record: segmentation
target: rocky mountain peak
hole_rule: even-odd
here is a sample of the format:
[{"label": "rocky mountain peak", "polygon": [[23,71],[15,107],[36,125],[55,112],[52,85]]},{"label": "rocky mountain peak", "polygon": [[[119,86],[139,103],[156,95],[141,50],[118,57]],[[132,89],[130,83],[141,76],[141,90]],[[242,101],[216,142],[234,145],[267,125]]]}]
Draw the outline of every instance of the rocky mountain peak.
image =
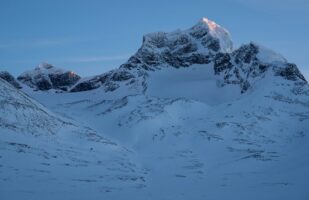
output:
[{"label": "rocky mountain peak", "polygon": [[41,63],[33,70],[27,71],[21,74],[17,79],[23,83],[36,90],[49,90],[51,89],[62,90],[66,91],[73,85],[81,78],[80,76],[71,71],[61,69],[53,66],[53,65],[46,63]]},{"label": "rocky mountain peak", "polygon": [[219,41],[220,51],[223,52],[232,52],[233,50],[233,45],[230,34],[227,30],[219,25],[215,22],[205,17],[204,17],[195,25],[190,29],[189,30],[190,34],[196,37],[197,38],[202,38],[208,35],[208,37],[210,36],[214,39]]},{"label": "rocky mountain peak", "polygon": [[[124,84],[129,87],[139,88],[139,91],[147,91],[147,77],[151,72],[161,70],[167,68],[179,68],[190,67],[194,65],[210,65],[214,70],[207,73],[214,73],[216,77],[218,86],[233,85],[239,85],[241,94],[245,92],[258,80],[262,79],[267,72],[271,72],[274,76],[280,76],[285,79],[299,82],[306,83],[305,79],[298,69],[296,65],[288,62],[283,56],[263,46],[253,42],[243,45],[236,49],[233,49],[233,45],[230,37],[230,33],[224,28],[207,18],[202,18],[197,24],[186,30],[178,30],[170,33],[164,32],[157,32],[144,35],[142,45],[132,57],[118,69],[103,74],[93,78],[79,81],[70,91],[78,92],[103,87],[105,91],[114,91]],[[115,75],[120,78],[115,79]]]},{"label": "rocky mountain peak", "polygon": [[143,44],[136,54],[131,57],[128,62],[122,65],[123,68],[131,69],[134,68],[142,68],[148,70],[153,70],[167,66],[171,66],[176,68],[189,66],[193,64],[206,64],[210,62],[216,53],[220,52],[227,53],[232,51],[233,47],[229,32],[214,22],[205,18],[204,18],[192,27],[186,30],[178,30],[170,33],[162,32],[158,32],[147,34],[143,37]]}]

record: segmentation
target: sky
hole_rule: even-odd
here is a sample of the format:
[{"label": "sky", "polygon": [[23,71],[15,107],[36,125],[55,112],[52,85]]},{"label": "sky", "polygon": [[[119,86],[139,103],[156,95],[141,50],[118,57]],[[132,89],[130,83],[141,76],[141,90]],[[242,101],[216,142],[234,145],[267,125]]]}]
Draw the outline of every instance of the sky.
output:
[{"label": "sky", "polygon": [[41,62],[48,62],[58,67],[72,70],[82,76],[96,75],[118,67],[137,51],[141,45],[143,34],[158,31],[170,31],[189,28],[195,24],[203,17],[207,17],[229,30],[235,47],[253,41],[270,48],[286,57],[289,62],[296,63],[309,81],[309,38],[309,0],[218,0],[214,1],[202,0],[61,0],[0,0],[0,70],[7,70],[16,76],[23,72],[34,68]]}]

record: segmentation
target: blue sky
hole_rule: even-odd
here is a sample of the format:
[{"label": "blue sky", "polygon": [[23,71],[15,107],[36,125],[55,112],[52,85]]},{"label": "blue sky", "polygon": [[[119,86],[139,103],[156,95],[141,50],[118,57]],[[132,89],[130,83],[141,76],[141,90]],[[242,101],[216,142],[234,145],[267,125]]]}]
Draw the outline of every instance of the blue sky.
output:
[{"label": "blue sky", "polygon": [[26,70],[34,68],[40,62],[45,61],[60,67],[73,70],[83,76],[98,74],[116,67],[125,62],[130,55],[134,54],[141,44],[143,35],[150,32],[159,31],[172,31],[179,28],[184,29],[191,27],[201,18],[205,16],[229,30],[235,46],[254,41],[270,48],[282,54],[291,62],[296,63],[308,79],[309,75],[309,63],[308,59],[309,45],[309,0],[219,0],[213,1],[199,0],[86,0],[0,0],[0,70],[7,70],[17,75]]}]

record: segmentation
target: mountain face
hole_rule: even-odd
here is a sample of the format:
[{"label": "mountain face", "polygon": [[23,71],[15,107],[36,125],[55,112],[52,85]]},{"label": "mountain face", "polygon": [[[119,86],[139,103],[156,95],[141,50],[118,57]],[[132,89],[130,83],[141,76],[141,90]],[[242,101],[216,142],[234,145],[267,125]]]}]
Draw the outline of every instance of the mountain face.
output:
[{"label": "mountain face", "polygon": [[84,91],[94,89],[102,85],[105,89],[105,91],[112,91],[118,88],[120,84],[124,83],[141,91],[145,90],[143,78],[144,80],[147,75],[147,71],[152,71],[169,66],[177,68],[182,67],[187,67],[194,64],[207,64],[211,62],[216,54],[220,52],[226,53],[231,52],[233,48],[229,33],[223,28],[211,21],[205,18],[204,18],[190,29],[183,31],[179,30],[171,33],[159,32],[144,35],[142,47],[124,64],[118,69],[95,77],[91,79],[82,80],[71,89],[72,92]]},{"label": "mountain face", "polygon": [[273,72],[275,76],[280,76],[284,78],[289,80],[302,82],[305,84],[307,82],[303,76],[299,71],[296,65],[289,63],[281,56],[270,50],[255,44],[250,42],[250,44],[241,46],[241,47],[230,54],[222,53],[217,54],[214,60],[214,68],[215,74],[223,76],[223,84],[239,84],[241,89],[242,93],[249,89],[254,81],[260,79],[264,76],[267,71]]},{"label": "mountain face", "polygon": [[[10,195],[14,193],[14,199],[40,199],[43,190],[52,193],[46,199],[129,199],[244,199],[295,199],[306,200],[309,196],[307,191],[309,168],[309,88],[308,83],[295,64],[289,63],[285,58],[261,45],[252,42],[233,49],[228,31],[210,20],[204,18],[190,29],[169,33],[159,32],[145,35],[140,49],[125,63],[118,68],[96,76],[82,78],[71,84],[65,86],[68,92],[39,92],[25,89],[17,90],[5,82],[5,87],[15,93],[2,92],[3,101],[1,120],[4,121],[1,131],[14,133],[12,137],[8,134],[2,134],[0,139],[5,138],[5,156],[0,157],[3,170],[8,176],[0,180],[0,194]],[[59,156],[45,160],[38,159],[35,165],[23,167],[23,159],[17,166],[9,157],[22,157],[17,152],[10,156],[12,143],[25,144],[15,141],[24,134],[31,138],[38,137],[42,148],[47,145],[49,154]],[[48,73],[30,73],[31,82],[19,78],[21,85],[27,84],[40,91],[34,74],[56,74],[49,71]],[[47,183],[49,187],[31,182],[27,177]],[[32,117],[33,109],[41,108],[38,117]],[[41,135],[54,135],[53,139],[43,140]],[[22,156],[32,157],[31,151],[27,150]],[[12,173],[20,182],[8,178]],[[45,127],[50,127],[51,133],[46,134]],[[28,104],[20,100],[20,95],[27,100]],[[32,139],[26,144],[31,147]],[[32,111],[24,111],[30,106]],[[13,174],[19,169],[21,174]],[[97,139],[88,141],[92,136]],[[26,194],[23,186],[27,185]]]},{"label": "mountain face", "polygon": [[142,47],[124,64],[117,69],[92,78],[82,79],[74,86],[69,91],[74,92],[85,91],[95,89],[101,86],[107,91],[113,91],[117,89],[123,84],[140,92],[144,92],[147,90],[146,81],[149,72],[159,70],[170,67],[177,68],[188,67],[194,65],[202,65],[210,64],[213,66],[214,74],[217,75],[221,86],[228,84],[238,85],[241,93],[247,91],[256,80],[260,79],[267,71],[271,71],[276,75],[292,80],[306,81],[295,64],[288,63],[282,56],[260,45],[254,43],[250,43],[242,46],[235,50],[233,48],[229,33],[225,29],[204,17],[202,20],[190,29],[182,31],[179,30],[171,33],[159,32],[144,35]]},{"label": "mountain face", "polygon": [[177,31],[170,33],[159,32],[148,34],[144,36],[142,46],[135,55],[130,58],[127,63],[123,64],[121,67],[129,69],[139,67],[148,70],[154,70],[165,66],[182,67],[186,67],[195,64],[206,64],[210,62],[216,53],[221,52],[226,53],[231,52],[233,48],[229,33],[223,28],[210,21],[205,18],[190,29],[183,31]]},{"label": "mountain face", "polygon": [[70,87],[76,83],[80,78],[78,75],[71,71],[67,71],[60,69],[57,68],[49,64],[45,63],[41,63],[39,66],[34,69],[35,70],[25,72],[19,76],[18,77],[17,79],[21,82],[36,90],[44,90],[42,91],[53,89],[58,90],[62,90],[66,91]]}]

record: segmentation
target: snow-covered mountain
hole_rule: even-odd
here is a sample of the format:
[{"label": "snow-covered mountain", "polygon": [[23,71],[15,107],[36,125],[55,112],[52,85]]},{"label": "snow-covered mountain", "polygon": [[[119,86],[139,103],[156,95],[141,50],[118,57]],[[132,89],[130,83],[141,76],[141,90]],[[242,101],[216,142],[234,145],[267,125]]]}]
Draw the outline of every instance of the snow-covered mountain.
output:
[{"label": "snow-covered mountain", "polygon": [[[158,32],[145,35],[143,39],[143,43],[140,49],[124,64],[118,69],[110,71],[99,76],[82,79],[69,90],[72,92],[91,90],[102,86],[106,92],[113,91],[125,87],[135,93],[145,93],[148,88],[148,76],[154,72],[167,70],[175,68],[181,68],[196,65],[208,65],[211,67],[202,67],[209,72],[203,72],[203,74],[212,75],[216,86],[233,85],[238,85],[241,93],[249,89],[254,82],[263,78],[266,73],[270,71],[276,75],[289,79],[306,81],[295,65],[287,62],[282,56],[260,45],[253,43],[246,44],[235,50],[233,50],[232,42],[228,33],[225,29],[204,17],[203,19],[191,28],[183,31],[179,30],[171,33]],[[211,90],[217,91],[217,87]],[[165,86],[170,86],[170,83]]]},{"label": "snow-covered mountain", "polygon": [[32,88],[36,90],[44,90],[42,91],[53,89],[59,90],[63,90],[65,91],[77,82],[80,78],[81,77],[71,71],[68,71],[57,68],[47,63],[41,63],[33,70],[25,72],[19,76],[18,77],[17,79],[21,82]]},{"label": "snow-covered mountain", "polygon": [[[95,175],[88,170],[93,167],[92,154],[84,149],[77,151],[91,159],[86,167],[76,165],[69,169],[75,172],[83,172],[83,178],[77,179],[86,181],[77,183],[71,188],[53,187],[44,191],[54,194],[49,199],[60,199],[64,196],[70,199],[86,199],[83,192],[88,190],[87,199],[201,199],[309,199],[309,194],[305,187],[309,184],[309,122],[309,85],[295,64],[290,63],[282,56],[263,46],[253,42],[234,49],[228,31],[213,21],[204,18],[191,28],[170,33],[159,32],[145,35],[140,49],[125,63],[118,68],[97,76],[82,78],[67,86],[67,91],[59,93],[49,92],[36,86],[36,91],[26,87],[24,81],[19,82],[23,88],[19,91],[12,87],[9,88],[25,96],[22,92],[44,105],[45,112],[58,119],[75,125],[65,125],[83,131],[88,126],[95,136],[108,137],[119,147],[116,152],[111,148],[108,152],[112,155],[120,152],[122,158],[112,162],[119,163],[121,159],[126,159],[125,164],[118,169],[130,169],[126,175],[114,179],[107,175],[100,178],[100,173],[108,175],[111,163],[106,162],[102,171],[95,167]],[[51,172],[44,177],[54,177],[67,185],[72,184],[73,178],[69,181],[60,175],[68,169],[59,167],[56,174],[52,164],[43,168]],[[39,198],[41,194],[33,187],[29,186],[28,199]],[[9,191],[7,184],[16,185],[12,180],[2,180],[0,193]],[[83,134],[78,144],[89,148],[87,134]],[[105,152],[107,147],[98,147],[103,154],[95,154],[95,158],[106,158]],[[29,172],[24,167],[16,167],[26,175],[42,178]],[[15,189],[15,195],[23,194],[22,189]],[[6,166],[17,166],[5,160]],[[55,135],[61,135],[61,131],[56,131]],[[19,113],[17,109],[9,113]],[[24,120],[16,120],[17,125]],[[36,126],[35,122],[27,127]],[[54,147],[54,143],[46,143]],[[75,145],[75,139],[70,145]],[[116,179],[120,182],[111,182]]]}]

